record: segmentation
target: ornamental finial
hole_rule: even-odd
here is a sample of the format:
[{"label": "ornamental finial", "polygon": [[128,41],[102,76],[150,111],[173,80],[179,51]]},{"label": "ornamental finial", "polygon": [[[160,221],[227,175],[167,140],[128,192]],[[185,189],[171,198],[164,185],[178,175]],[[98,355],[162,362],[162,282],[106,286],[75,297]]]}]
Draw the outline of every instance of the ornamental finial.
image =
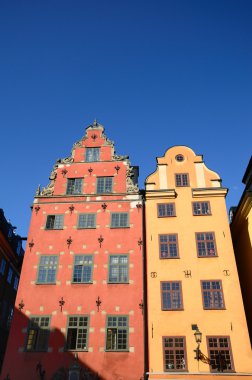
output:
[{"label": "ornamental finial", "polygon": [[93,127],[97,127],[98,125],[96,118],[93,123]]}]

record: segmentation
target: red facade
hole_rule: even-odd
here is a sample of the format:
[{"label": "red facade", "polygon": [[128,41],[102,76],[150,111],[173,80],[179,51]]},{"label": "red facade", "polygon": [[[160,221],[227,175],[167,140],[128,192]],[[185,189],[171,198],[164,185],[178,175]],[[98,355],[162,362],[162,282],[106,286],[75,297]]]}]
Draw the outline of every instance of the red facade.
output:
[{"label": "red facade", "polygon": [[127,156],[116,156],[113,143],[104,134],[104,128],[95,122],[86,129],[86,135],[73,146],[71,157],[57,161],[51,174],[49,185],[42,190],[38,189],[34,201],[25,257],[16,302],[16,307],[2,374],[3,378],[9,374],[10,380],[25,379],[80,379],[133,380],[140,379],[144,372],[144,329],[142,304],[143,296],[142,204],[142,199],[137,186],[138,168],[131,166]]}]

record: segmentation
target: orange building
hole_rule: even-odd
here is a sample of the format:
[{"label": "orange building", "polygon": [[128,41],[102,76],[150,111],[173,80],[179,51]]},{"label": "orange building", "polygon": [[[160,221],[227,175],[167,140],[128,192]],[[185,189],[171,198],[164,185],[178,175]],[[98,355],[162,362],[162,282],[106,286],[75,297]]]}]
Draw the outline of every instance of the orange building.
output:
[{"label": "orange building", "polygon": [[167,150],[164,156],[157,158],[157,170],[146,179],[146,229],[147,275],[148,323],[149,349],[149,379],[226,379],[228,375],[233,379],[252,378],[252,354],[232,244],[226,209],[225,198],[228,189],[222,187],[220,176],[207,168],[201,155],[196,155],[193,150],[185,146],[176,146]]},{"label": "orange building", "polygon": [[50,176],[50,183],[46,188],[38,189],[34,201],[26,252],[10,337],[2,374],[12,380],[55,379],[72,379],[133,380],[140,379],[144,374],[143,300],[142,198],[138,188],[138,167],[131,166],[128,157],[116,155],[113,142],[104,135],[104,128],[96,122],[87,128],[85,136],[73,146],[71,156],[57,161]]}]

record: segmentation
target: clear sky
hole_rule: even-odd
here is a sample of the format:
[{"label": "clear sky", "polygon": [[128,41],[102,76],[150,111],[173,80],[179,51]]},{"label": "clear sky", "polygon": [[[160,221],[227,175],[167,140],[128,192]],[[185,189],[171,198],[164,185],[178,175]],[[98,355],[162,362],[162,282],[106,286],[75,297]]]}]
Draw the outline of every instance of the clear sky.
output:
[{"label": "clear sky", "polygon": [[85,128],[96,118],[106,129],[107,136],[115,142],[117,154],[129,155],[132,165],[140,165],[140,187],[143,188],[145,177],[156,169],[156,156],[162,156],[167,149],[174,145],[188,145],[198,154],[203,154],[206,165],[211,169],[218,172],[223,180],[223,186],[228,187],[227,207],[237,204],[244,188],[241,181],[251,155],[252,137],[252,0],[244,0],[53,0],[0,0],[0,90],[1,160],[0,205],[20,235],[27,237],[30,217],[30,208],[38,183],[45,187],[56,159],[70,156],[72,145],[84,135]]}]

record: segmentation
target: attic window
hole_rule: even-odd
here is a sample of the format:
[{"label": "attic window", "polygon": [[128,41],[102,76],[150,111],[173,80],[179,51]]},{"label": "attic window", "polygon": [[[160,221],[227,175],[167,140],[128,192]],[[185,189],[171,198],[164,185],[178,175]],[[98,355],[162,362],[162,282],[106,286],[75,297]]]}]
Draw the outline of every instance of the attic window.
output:
[{"label": "attic window", "polygon": [[176,160],[176,161],[180,162],[184,161],[184,156],[182,154],[178,154],[178,156],[177,154],[175,158]]}]

